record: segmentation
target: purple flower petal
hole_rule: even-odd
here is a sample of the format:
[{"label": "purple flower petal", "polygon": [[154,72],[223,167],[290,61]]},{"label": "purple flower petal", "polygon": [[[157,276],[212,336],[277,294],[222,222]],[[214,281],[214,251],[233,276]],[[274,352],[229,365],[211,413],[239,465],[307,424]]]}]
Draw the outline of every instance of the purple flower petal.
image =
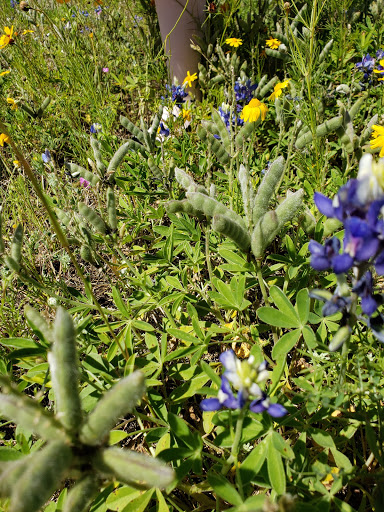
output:
[{"label": "purple flower petal", "polygon": [[318,192],[315,192],[314,197],[314,201],[317,207],[322,214],[328,217],[335,217],[335,213],[334,208],[332,204],[332,200],[329,198]]},{"label": "purple flower petal", "polygon": [[275,418],[279,418],[284,416],[284,415],[288,414],[288,412],[281,404],[275,403],[273,404],[272,404],[268,407],[267,411],[269,415]]},{"label": "purple flower petal", "polygon": [[200,403],[200,407],[202,411],[214,411],[218,410],[223,406],[217,398],[205,398],[207,399],[203,399]]}]

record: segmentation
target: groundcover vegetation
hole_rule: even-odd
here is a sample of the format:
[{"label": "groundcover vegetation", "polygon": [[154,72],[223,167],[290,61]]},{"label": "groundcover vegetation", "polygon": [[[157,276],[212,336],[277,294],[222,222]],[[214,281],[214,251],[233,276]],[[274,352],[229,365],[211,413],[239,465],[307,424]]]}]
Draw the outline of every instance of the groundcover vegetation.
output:
[{"label": "groundcover vegetation", "polygon": [[[218,0],[207,4],[203,35],[193,46],[202,56],[197,75],[189,71],[183,84],[167,84],[167,69],[153,1],[2,0],[0,13],[1,329],[0,352],[0,510],[13,512],[58,511],[126,512],[249,511],[384,511],[383,355],[384,321],[381,289],[384,271],[384,151],[384,2],[329,0],[304,2]],[[189,93],[197,83],[203,97],[196,102]]]}]

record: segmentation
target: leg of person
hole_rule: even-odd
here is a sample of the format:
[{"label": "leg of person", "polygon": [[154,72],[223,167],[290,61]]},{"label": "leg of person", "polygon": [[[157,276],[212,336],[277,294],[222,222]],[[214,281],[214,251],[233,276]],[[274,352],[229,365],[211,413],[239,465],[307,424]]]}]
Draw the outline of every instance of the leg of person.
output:
[{"label": "leg of person", "polygon": [[[180,86],[189,71],[191,75],[198,72],[198,63],[201,55],[190,47],[190,41],[196,35],[202,37],[201,25],[205,16],[204,9],[206,4],[206,0],[156,0],[156,6],[162,39],[165,44],[165,51],[169,57],[169,73],[172,84],[176,78]],[[193,86],[189,91],[196,95],[198,93]]]}]

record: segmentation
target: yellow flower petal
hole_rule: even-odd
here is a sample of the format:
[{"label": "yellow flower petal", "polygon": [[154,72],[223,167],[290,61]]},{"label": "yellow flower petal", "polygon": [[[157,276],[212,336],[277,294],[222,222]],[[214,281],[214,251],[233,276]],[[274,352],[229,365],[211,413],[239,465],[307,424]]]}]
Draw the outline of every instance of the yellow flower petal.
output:
[{"label": "yellow flower petal", "polygon": [[271,39],[266,40],[266,44],[269,48],[274,49],[278,49],[281,43],[278,39],[273,38],[269,38]]},{"label": "yellow flower petal", "polygon": [[183,85],[186,84],[187,84],[188,87],[192,87],[192,81],[193,83],[196,79],[197,81],[197,73],[190,74],[190,71],[187,71],[187,76],[185,77],[183,81]]},{"label": "yellow flower petal", "polygon": [[227,38],[225,41],[225,43],[231,46],[236,48],[242,45],[243,44],[243,40],[239,38]]}]

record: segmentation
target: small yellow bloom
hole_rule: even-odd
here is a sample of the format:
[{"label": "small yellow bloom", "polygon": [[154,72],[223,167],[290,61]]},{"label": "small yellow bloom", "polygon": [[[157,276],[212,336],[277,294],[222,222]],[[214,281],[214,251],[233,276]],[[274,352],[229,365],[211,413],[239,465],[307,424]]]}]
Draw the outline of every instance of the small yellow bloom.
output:
[{"label": "small yellow bloom", "polygon": [[14,160],[13,163],[15,167],[16,168],[20,168],[21,166],[20,161],[16,160]]},{"label": "small yellow bloom", "polygon": [[10,139],[6,134],[2,133],[0,135],[0,146],[4,147],[5,144],[9,143]]},{"label": "small yellow bloom", "polygon": [[242,45],[243,44],[243,40],[239,38],[227,38],[225,41],[225,43],[231,46],[236,48]]},{"label": "small yellow bloom", "polygon": [[0,73],[0,77],[8,74],[12,71],[11,70],[7,70],[5,71],[4,71]]},{"label": "small yellow bloom", "polygon": [[321,482],[324,486],[328,488],[331,487],[332,484],[334,480],[334,476],[339,474],[339,470],[340,471],[338,467],[332,467],[331,470],[331,472],[327,474],[323,480]]},{"label": "small yellow bloom", "polygon": [[15,100],[11,98],[7,98],[7,103],[11,105],[12,110],[18,110],[18,108],[17,104]]},{"label": "small yellow bloom", "polygon": [[91,32],[90,34],[89,32],[89,37],[92,38],[93,38],[93,32]]},{"label": "small yellow bloom", "polygon": [[191,110],[183,109],[182,108],[182,112],[183,120],[186,121],[191,121]]},{"label": "small yellow bloom", "polygon": [[25,31],[24,29],[22,35],[24,35],[30,33],[34,33],[34,30],[29,30],[25,29]]},{"label": "small yellow bloom", "polygon": [[288,79],[280,83],[278,83],[274,86],[274,90],[273,92],[268,99],[272,101],[279,97],[282,93],[282,89],[287,87],[289,83],[290,79]]},{"label": "small yellow bloom", "polygon": [[381,148],[379,155],[381,158],[384,157],[384,127],[382,126],[377,125],[373,125],[372,128],[374,130],[372,134],[373,139],[371,140],[370,141],[370,145],[372,149]]},{"label": "small yellow bloom", "polygon": [[0,49],[2,49],[11,44],[14,42],[13,35],[13,25],[10,29],[9,27],[4,27],[4,33],[0,38]]},{"label": "small yellow bloom", "polygon": [[269,38],[271,39],[266,40],[266,44],[269,48],[274,49],[278,49],[281,43],[278,39],[273,38]]},{"label": "small yellow bloom", "polygon": [[186,84],[187,84],[188,87],[192,87],[192,81],[193,83],[196,79],[197,81],[197,73],[190,74],[190,71],[187,71],[187,76],[185,77],[183,81],[183,85]]},{"label": "small yellow bloom", "polygon": [[240,117],[242,119],[246,122],[253,122],[257,121],[260,116],[264,122],[268,109],[266,105],[255,98],[253,98],[248,105],[244,107]]}]

